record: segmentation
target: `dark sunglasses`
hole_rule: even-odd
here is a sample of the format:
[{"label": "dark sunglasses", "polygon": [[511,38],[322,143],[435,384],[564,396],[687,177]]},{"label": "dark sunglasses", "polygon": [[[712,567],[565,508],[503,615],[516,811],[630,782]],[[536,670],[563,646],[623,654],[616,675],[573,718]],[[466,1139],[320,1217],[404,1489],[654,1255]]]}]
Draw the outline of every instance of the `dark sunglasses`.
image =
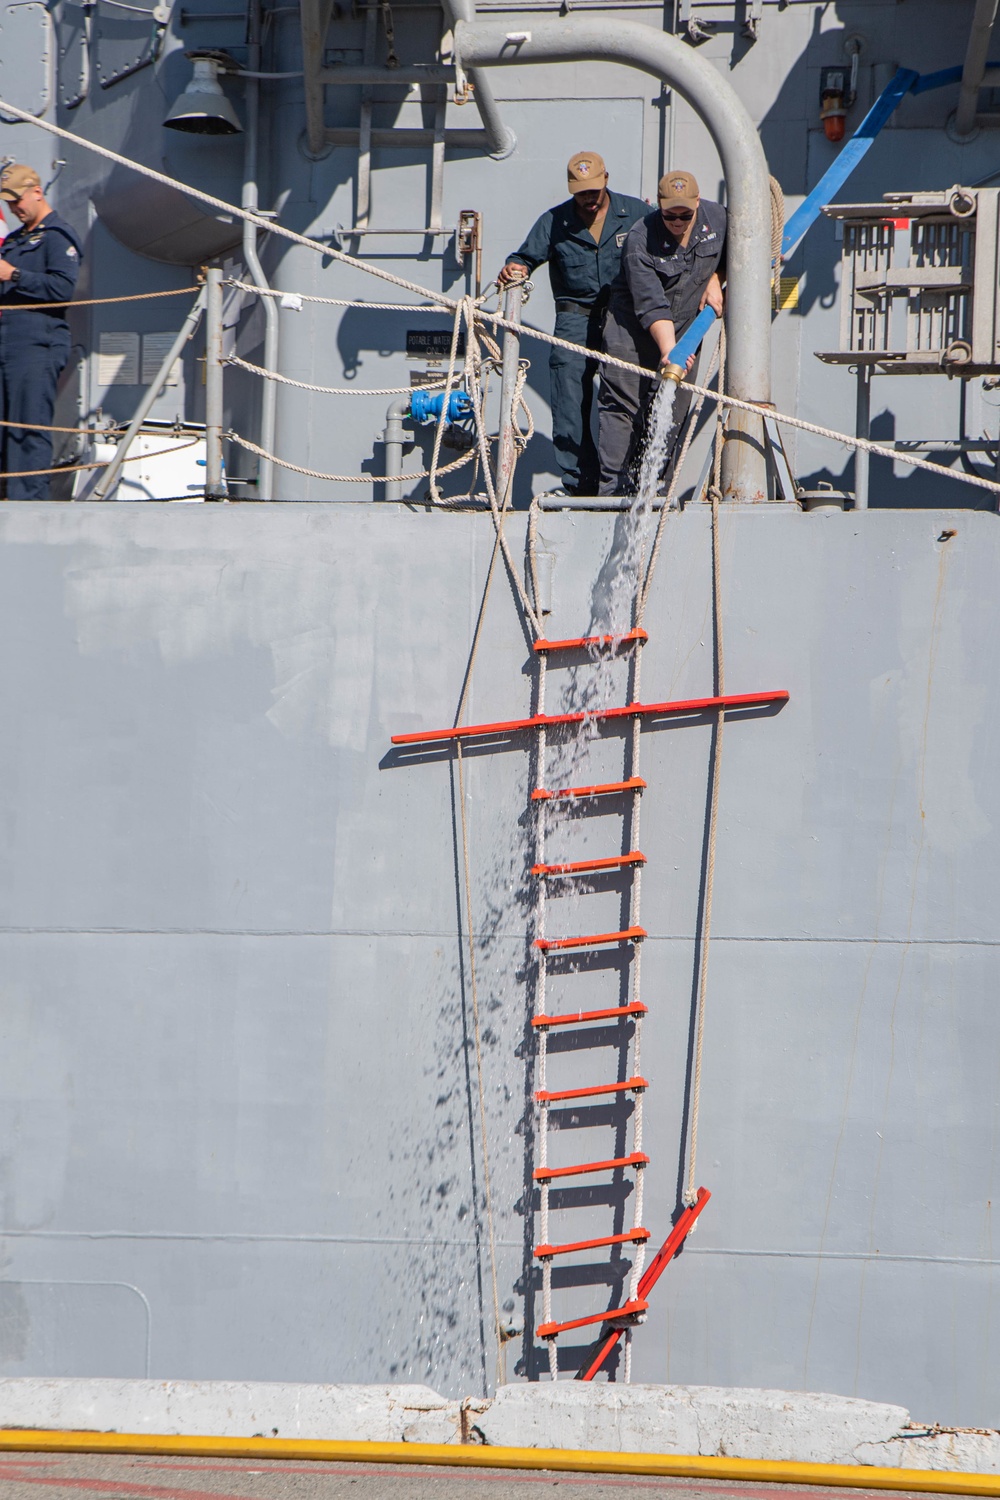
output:
[{"label": "dark sunglasses", "polygon": [[676,212],[661,209],[661,214],[664,219],[674,221],[687,223],[692,221],[695,216],[693,212],[688,210]]}]

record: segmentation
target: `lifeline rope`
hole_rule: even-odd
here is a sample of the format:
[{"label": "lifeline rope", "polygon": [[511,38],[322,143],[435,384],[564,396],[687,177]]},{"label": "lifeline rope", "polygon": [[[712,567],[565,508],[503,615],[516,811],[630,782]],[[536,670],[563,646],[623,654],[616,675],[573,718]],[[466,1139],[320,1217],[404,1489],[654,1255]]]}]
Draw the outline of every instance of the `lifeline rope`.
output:
[{"label": "lifeline rope", "polygon": [[[455,310],[457,300],[429,289],[281,225],[180,181],[36,116],[0,99],[0,111],[91,152],[260,229],[310,249],[394,285],[432,299],[444,309]],[[853,448],[874,453],[936,474],[940,478],[942,474],[1000,495],[1000,483],[961,471],[944,470],[941,466],[864,439],[858,438],[775,411],[772,407],[705,392],[710,399],[759,416],[768,415],[780,423],[819,435]],[[649,370],[595,350],[590,350],[521,323],[514,331],[572,351],[585,354],[591,359],[649,377]],[[323,478],[327,476],[291,465],[238,438],[240,444],[292,471]],[[494,326],[509,328],[513,325],[496,312],[488,315]],[[371,482],[358,476],[347,476],[343,482]],[[700,394],[705,389],[689,383],[689,389]],[[521,585],[522,604],[528,599]]]},{"label": "lifeline rope", "polygon": [[[464,764],[461,737],[456,741],[469,955],[471,990],[484,1169],[484,1180],[497,1346],[497,1383],[506,1384],[506,1372],[503,1354],[503,1335],[499,1297],[492,1192],[487,1133],[487,1124],[472,902],[472,889],[464,782]],[[503,521],[510,501],[507,496],[496,529],[494,542],[461,695],[455,718],[456,725],[460,723],[464,711],[484,625],[487,605],[498,559],[503,549]],[[470,334],[466,348],[466,371],[467,379],[478,355],[469,298],[465,299],[454,320],[446,389],[450,393],[462,315],[468,317]],[[475,404],[476,417],[480,427],[485,395],[479,392],[478,375],[476,371],[479,397]],[[484,470],[487,486],[492,483],[487,459]]]},{"label": "lifeline rope", "polygon": [[[477,442],[482,468],[484,482],[498,540],[511,580],[515,587],[524,612],[536,639],[542,636],[542,627],[511,553],[509,543],[503,529],[502,519],[490,466],[488,447],[480,402],[473,402],[473,411]],[[478,347],[474,320],[469,319],[466,347],[466,373],[472,369]],[[471,308],[472,298],[464,300]]]},{"label": "lifeline rope", "polygon": [[[683,381],[687,389],[733,410],[742,410],[761,417],[767,416],[778,423],[833,440],[845,446],[869,452],[909,466],[926,470],[940,478],[950,477],[1000,495],[1000,483],[939,465],[881,444],[837,431],[776,410],[773,406],[746,401],[709,390],[690,381]],[[588,359],[638,374],[647,379],[656,378],[653,370],[562,339],[526,324],[513,325],[497,314],[489,313],[490,321],[574,353],[585,354]]]},{"label": "lifeline rope", "polygon": [[438,304],[394,303],[377,303],[359,299],[331,298],[305,293],[291,293],[273,288],[260,288],[253,284],[248,284],[237,278],[227,278],[226,285],[263,297],[282,298],[293,296],[300,301],[332,306],[355,307],[367,310],[378,310],[408,312],[448,313],[452,312],[452,307]]},{"label": "lifeline rope", "polygon": [[[315,393],[342,396],[384,396],[410,393],[414,388],[410,386],[377,389],[353,387],[336,388],[303,382],[248,362],[232,353],[224,359],[223,363],[235,366],[266,379]],[[439,389],[444,383],[442,379],[422,385],[419,389]]]},{"label": "lifeline rope", "polygon": [[[226,438],[243,448],[284,468],[307,477],[334,482],[371,484],[385,481],[385,475],[345,475],[333,474],[294,464],[266,450],[232,430],[225,433]],[[469,462],[473,456],[473,449],[437,471],[441,474],[451,472]],[[423,470],[413,473],[388,477],[403,482],[410,482],[428,477],[430,470]]]},{"label": "lifeline rope", "polygon": [[[545,865],[548,818],[548,798],[539,798],[534,823],[535,838],[534,859],[536,865]],[[534,1019],[546,1014],[547,950],[537,948]],[[550,1178],[544,1177],[539,1180],[539,1206],[540,1244],[550,1244]],[[552,1323],[552,1257],[542,1257],[541,1262],[542,1296],[542,1323]],[[537,1094],[547,1091],[547,1056],[548,1026],[538,1026],[536,1044],[538,1065]],[[549,1102],[543,1098],[539,1102],[538,1156],[539,1170],[548,1166],[548,1134]],[[546,789],[547,728],[544,723],[539,727],[536,742],[536,789]],[[547,882],[541,877],[537,885],[534,937],[536,941],[546,936]],[[537,537],[537,500],[533,500],[536,519],[533,536],[529,515],[529,557],[535,610],[540,612],[541,605],[534,551],[534,541]],[[536,713],[541,716],[546,713],[547,652],[539,653]],[[558,1337],[547,1338],[550,1379],[558,1381]]]},{"label": "lifeline rope", "polygon": [[[483,1160],[484,1183],[496,1343],[496,1369],[498,1386],[506,1383],[502,1328],[498,1284],[492,1192],[487,1133],[487,1123],[474,930],[473,925],[472,891],[465,793],[462,742],[460,738],[456,739],[461,833],[462,839],[471,993]],[[495,540],[493,555],[488,573],[480,615],[481,624],[499,545]],[[478,625],[465,683],[467,688],[478,647],[479,629]],[[459,716],[464,705],[464,691]]]},{"label": "lifeline rope", "polygon": [[[102,460],[68,465],[58,465],[50,468],[0,472],[0,479],[15,477],[28,477],[32,475],[46,475],[70,473],[107,467],[112,460]],[[122,463],[137,462],[183,451],[203,440],[200,436],[186,443],[179,444],[174,447],[126,457]]]},{"label": "lifeline rope", "polygon": [[56,426],[36,423],[17,422],[12,420],[0,420],[0,427],[10,427],[32,432],[43,431],[71,434],[84,435],[100,438],[110,438],[116,436],[122,429],[118,425],[107,428],[75,427]]},{"label": "lifeline rope", "polygon": [[[682,1196],[685,1206],[693,1206],[697,1200],[696,1175],[704,1037],[717,838],[722,748],[726,709],[719,708],[715,724],[704,906],[699,945],[699,981],[687,1178]],[[719,519],[719,505],[721,497],[721,463],[725,418],[722,407],[717,409],[713,479],[710,493],[712,512],[713,613],[715,663],[714,695],[721,696],[725,693],[725,668],[721,582]]]},{"label": "lifeline rope", "polygon": [[1,304],[4,316],[17,311],[38,311],[42,308],[79,307],[126,303],[151,300],[188,294],[193,290],[191,286],[112,297],[85,299],[73,299],[57,302]]},{"label": "lifeline rope", "polygon": [[468,317],[470,337],[467,341],[466,362],[468,371],[469,351],[473,324],[472,315],[468,309],[468,299],[464,299],[455,311],[449,351],[448,370],[444,385],[444,394],[436,425],[429,474],[429,493],[432,501],[439,503],[442,498],[437,486],[438,465],[444,430],[447,421],[455,372],[455,365],[463,315]]},{"label": "lifeline rope", "polygon": [[0,111],[113,162],[233,217],[254,225],[263,232],[273,234],[316,251],[329,259],[334,259],[452,309],[455,305],[455,299],[429,289],[311,238],[297,233],[280,224],[178,180],[45,120],[41,119],[14,105],[0,99]]}]

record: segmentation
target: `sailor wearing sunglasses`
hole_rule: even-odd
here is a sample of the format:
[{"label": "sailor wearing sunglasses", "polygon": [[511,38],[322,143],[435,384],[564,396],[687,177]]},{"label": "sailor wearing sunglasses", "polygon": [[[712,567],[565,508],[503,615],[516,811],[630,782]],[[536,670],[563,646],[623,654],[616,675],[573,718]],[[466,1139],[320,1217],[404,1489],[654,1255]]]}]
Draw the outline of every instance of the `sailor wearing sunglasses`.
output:
[{"label": "sailor wearing sunglasses", "polygon": [[[613,284],[603,340],[604,352],[651,370],[649,379],[609,366],[602,368],[599,402],[600,495],[635,494],[643,438],[650,404],[658,384],[653,375],[691,322],[707,304],[722,315],[727,215],[721,204],[701,199],[697,182],[690,172],[673,171],[661,178],[658,188],[658,209],[633,226],[625,242],[620,272]],[[678,388],[674,409],[675,437],[665,472],[669,471],[690,406],[690,394],[683,383]]]}]

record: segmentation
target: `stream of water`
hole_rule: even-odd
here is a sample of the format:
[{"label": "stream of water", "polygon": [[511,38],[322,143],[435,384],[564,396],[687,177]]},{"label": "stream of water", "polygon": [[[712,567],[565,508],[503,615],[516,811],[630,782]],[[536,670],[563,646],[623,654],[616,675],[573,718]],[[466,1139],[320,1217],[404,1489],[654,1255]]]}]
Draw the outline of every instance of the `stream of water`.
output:
[{"label": "stream of water", "polygon": [[[673,381],[662,381],[655,395],[648,420],[646,440],[642,455],[637,491],[628,508],[617,516],[611,547],[595,583],[588,634],[621,637],[632,629],[635,601],[650,535],[654,504],[658,493],[660,478],[674,434],[673,412],[677,387]],[[573,680],[563,700],[560,711],[596,713],[622,699],[622,656],[606,647],[594,647],[588,664],[573,674]],[[575,734],[568,735],[553,747],[550,771],[551,784],[572,785],[587,779],[583,772],[591,741],[599,731],[598,723],[588,718]]]}]

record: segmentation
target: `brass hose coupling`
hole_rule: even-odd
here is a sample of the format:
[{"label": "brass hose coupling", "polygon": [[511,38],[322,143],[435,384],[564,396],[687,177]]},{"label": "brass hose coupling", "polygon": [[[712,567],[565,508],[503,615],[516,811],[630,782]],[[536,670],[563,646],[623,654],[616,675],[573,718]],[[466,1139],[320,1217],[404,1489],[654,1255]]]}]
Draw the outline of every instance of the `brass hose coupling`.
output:
[{"label": "brass hose coupling", "polygon": [[679,385],[685,377],[686,371],[684,366],[670,363],[664,363],[659,366],[658,372],[661,380],[672,380]]}]

